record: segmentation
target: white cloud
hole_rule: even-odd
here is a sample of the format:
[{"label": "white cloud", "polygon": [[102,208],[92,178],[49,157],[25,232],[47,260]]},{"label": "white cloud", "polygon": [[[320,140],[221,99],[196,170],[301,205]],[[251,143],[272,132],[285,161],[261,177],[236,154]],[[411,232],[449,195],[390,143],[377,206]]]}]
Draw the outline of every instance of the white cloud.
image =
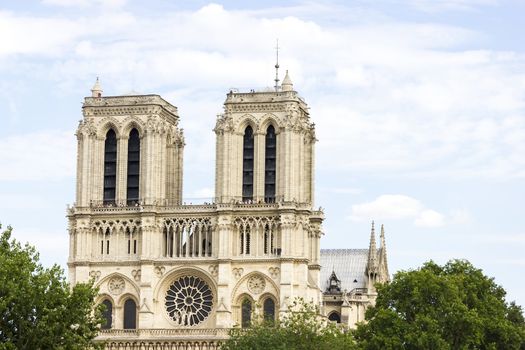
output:
[{"label": "white cloud", "polygon": [[2,164],[2,171],[0,171],[0,180],[5,181],[45,181],[61,179],[74,176],[75,172],[75,163],[76,145],[74,131],[45,130],[31,133],[10,136],[0,140],[0,164]]},{"label": "white cloud", "polygon": [[215,194],[214,189],[206,187],[197,190],[186,197],[185,195],[185,199],[187,201],[194,200],[198,201],[207,200],[214,198]]},{"label": "white cloud", "polygon": [[325,188],[320,188],[321,193],[322,192],[326,191],[332,193],[344,195],[348,195],[359,194],[363,193],[364,190],[360,188],[348,187],[327,187]]},{"label": "white cloud", "polygon": [[15,227],[12,233],[12,237],[23,244],[27,242],[36,248],[39,253],[41,258],[40,262],[45,266],[50,266],[55,263],[59,263],[62,267],[66,266],[67,253],[69,245],[69,238],[66,230],[60,231],[47,231],[35,228],[25,228]]},{"label": "white cloud", "polygon": [[496,5],[499,2],[496,0],[407,0],[403,0],[404,2],[409,4],[421,10],[429,12],[457,11],[471,11],[480,6]]},{"label": "white cloud", "polygon": [[[328,17],[338,17],[345,9],[309,4],[301,8],[301,17],[294,17],[289,8],[275,8],[258,11],[229,10],[219,5],[211,4],[194,11],[174,11],[154,16],[118,10],[97,12],[67,21],[59,17],[33,18],[0,12],[0,33],[10,33],[0,51],[13,59],[5,66],[21,75],[44,77],[55,82],[60,89],[89,92],[95,76],[100,75],[106,94],[117,94],[132,90],[168,94],[181,111],[181,125],[187,129],[188,152],[197,149],[188,159],[198,168],[208,167],[214,142],[214,134],[200,132],[212,128],[214,114],[220,111],[224,94],[231,87],[253,88],[271,85],[273,76],[273,45],[278,35],[282,49],[282,67],[288,68],[297,90],[307,98],[318,133],[318,166],[331,171],[395,176],[440,177],[479,177],[505,179],[525,176],[525,100],[520,92],[525,90],[525,57],[519,53],[472,49],[483,35],[466,28],[436,23],[413,23],[398,21],[367,13],[361,18],[335,25],[311,19],[316,10]],[[32,70],[23,69],[28,60],[58,53],[51,62],[32,63]],[[479,2],[451,0],[443,3],[474,6]]]},{"label": "white cloud", "polygon": [[0,209],[19,210],[26,210],[41,209],[46,207],[49,203],[41,197],[33,195],[22,194],[6,193],[0,193]]},{"label": "white cloud", "polygon": [[445,221],[445,216],[433,210],[428,210],[428,209],[422,211],[415,220],[414,223],[416,226],[423,227],[439,227],[444,225]]},{"label": "white cloud", "polygon": [[94,6],[115,7],[121,7],[128,1],[124,0],[42,0],[42,4],[48,5],[66,7],[85,7]]},{"label": "white cloud", "polygon": [[349,219],[355,221],[393,219],[391,220],[408,219],[413,220],[414,225],[421,227],[439,227],[445,225],[445,216],[434,210],[428,209],[417,199],[404,195],[381,195],[373,201],[355,205],[352,205],[352,211]]}]

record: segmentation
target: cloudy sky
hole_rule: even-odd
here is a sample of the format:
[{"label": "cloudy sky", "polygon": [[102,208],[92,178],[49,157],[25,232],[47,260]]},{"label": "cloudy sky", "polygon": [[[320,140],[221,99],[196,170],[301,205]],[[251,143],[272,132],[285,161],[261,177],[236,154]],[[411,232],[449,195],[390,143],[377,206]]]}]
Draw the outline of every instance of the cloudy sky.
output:
[{"label": "cloudy sky", "polygon": [[81,103],[99,75],[106,96],[134,92],[159,94],[178,107],[186,137],[184,191],[186,200],[195,203],[213,195],[214,171],[214,121],[230,88],[257,89],[272,85],[275,41],[279,37],[281,68],[288,69],[296,90],[308,101],[317,130],[317,204],[326,210],[324,248],[367,248],[371,219],[386,227],[390,272],[418,267],[429,258],[441,263],[453,258],[467,258],[508,291],[508,298],[524,305],[525,233],[525,49],[523,16],[525,5],[523,1],[473,0],[283,1],[209,3],[204,1],[147,1],[101,0],[1,1],[0,11],[0,223],[13,225],[15,237],[36,245],[45,264],[59,263],[64,266],[67,259],[66,204],[74,202],[76,144],[74,133],[81,115]]}]

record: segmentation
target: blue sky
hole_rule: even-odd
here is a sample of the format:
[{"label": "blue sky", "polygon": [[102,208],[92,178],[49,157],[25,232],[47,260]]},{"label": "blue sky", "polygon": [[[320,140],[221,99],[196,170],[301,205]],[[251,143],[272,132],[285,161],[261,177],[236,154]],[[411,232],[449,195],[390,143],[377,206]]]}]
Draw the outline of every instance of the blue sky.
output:
[{"label": "blue sky", "polygon": [[362,248],[368,245],[370,220],[385,224],[391,272],[418,267],[429,258],[441,263],[453,258],[467,258],[508,291],[508,299],[525,305],[525,282],[520,277],[525,267],[524,195],[525,167],[525,53],[523,16],[525,3],[520,1],[476,0],[286,1],[245,2],[165,1],[81,0],[0,1],[0,223],[13,225],[15,237],[36,245],[45,264],[59,263],[64,266],[67,259],[66,204],[74,202],[76,144],[74,133],[81,115],[81,102],[99,75],[106,96],[131,92],[159,94],[178,107],[186,137],[184,191],[187,202],[200,202],[213,195],[214,171],[214,123],[229,88],[255,89],[272,85],[275,38],[280,38],[282,69],[288,69],[296,90],[308,101],[319,140],[316,151],[316,205],[324,207],[326,215],[322,248]]}]

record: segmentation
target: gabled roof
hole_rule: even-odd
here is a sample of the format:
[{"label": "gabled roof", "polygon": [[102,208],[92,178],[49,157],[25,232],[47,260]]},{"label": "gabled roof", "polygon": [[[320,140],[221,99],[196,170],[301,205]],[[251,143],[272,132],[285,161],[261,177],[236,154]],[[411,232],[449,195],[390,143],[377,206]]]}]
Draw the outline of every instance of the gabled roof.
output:
[{"label": "gabled roof", "polygon": [[321,269],[320,276],[320,287],[323,292],[326,291],[332,271],[336,273],[337,277],[341,280],[341,291],[347,290],[348,293],[355,288],[367,288],[367,281],[366,270],[368,259],[368,249],[321,249],[320,256]]}]

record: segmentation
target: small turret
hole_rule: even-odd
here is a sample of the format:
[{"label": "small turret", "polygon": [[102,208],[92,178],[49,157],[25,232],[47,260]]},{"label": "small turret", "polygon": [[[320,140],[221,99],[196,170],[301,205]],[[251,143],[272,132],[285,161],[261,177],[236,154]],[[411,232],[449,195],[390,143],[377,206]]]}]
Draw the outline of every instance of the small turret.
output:
[{"label": "small turret", "polygon": [[286,70],[286,72],[285,76],[281,85],[281,90],[284,91],[293,91],[293,85],[288,73],[288,70]]},{"label": "small turret", "polygon": [[92,89],[91,88],[92,96],[93,97],[102,97],[102,93],[103,91],[100,84],[99,79],[97,76],[96,81]]}]

